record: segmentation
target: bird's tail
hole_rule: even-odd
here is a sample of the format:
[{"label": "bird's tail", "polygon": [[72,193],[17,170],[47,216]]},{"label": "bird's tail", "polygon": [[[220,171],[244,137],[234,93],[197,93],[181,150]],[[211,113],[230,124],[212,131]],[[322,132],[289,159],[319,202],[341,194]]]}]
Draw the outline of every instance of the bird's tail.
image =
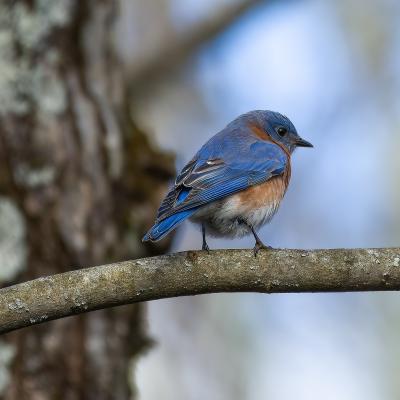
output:
[{"label": "bird's tail", "polygon": [[179,224],[192,215],[198,208],[182,211],[172,215],[156,223],[146,234],[141,241],[157,241],[161,239],[167,235],[171,231],[176,228]]}]

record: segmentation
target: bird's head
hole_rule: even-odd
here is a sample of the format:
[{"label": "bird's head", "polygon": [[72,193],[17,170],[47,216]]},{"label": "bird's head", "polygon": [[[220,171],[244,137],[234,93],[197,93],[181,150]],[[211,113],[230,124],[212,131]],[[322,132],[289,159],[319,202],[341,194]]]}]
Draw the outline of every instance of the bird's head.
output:
[{"label": "bird's head", "polygon": [[[255,124],[253,129],[256,134],[261,137],[266,134],[273,141],[285,147],[290,154],[298,147],[314,147],[311,143],[301,138],[298,134],[292,122],[285,116],[277,112],[267,111],[253,111],[247,115],[249,115],[256,118],[250,118],[257,123]],[[258,133],[256,129],[260,129]]]}]

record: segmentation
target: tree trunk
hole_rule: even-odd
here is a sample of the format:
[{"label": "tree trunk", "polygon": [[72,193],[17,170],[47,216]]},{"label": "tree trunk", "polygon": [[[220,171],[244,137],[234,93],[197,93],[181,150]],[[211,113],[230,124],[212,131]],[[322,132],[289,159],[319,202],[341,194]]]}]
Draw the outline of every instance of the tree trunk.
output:
[{"label": "tree trunk", "polygon": [[[152,148],[144,133],[136,127],[130,117],[124,76],[115,52],[111,34],[118,11],[115,1],[27,0],[3,1],[0,6],[0,236],[1,282],[8,284],[74,268],[148,255],[163,248],[143,248],[140,239],[160,199],[154,189],[162,187],[172,175],[173,158]],[[136,305],[99,311],[82,316],[57,321],[11,334],[0,343],[0,396],[6,400],[41,399],[127,399],[132,397],[128,373],[135,357],[149,342],[143,330],[143,308]]]}]

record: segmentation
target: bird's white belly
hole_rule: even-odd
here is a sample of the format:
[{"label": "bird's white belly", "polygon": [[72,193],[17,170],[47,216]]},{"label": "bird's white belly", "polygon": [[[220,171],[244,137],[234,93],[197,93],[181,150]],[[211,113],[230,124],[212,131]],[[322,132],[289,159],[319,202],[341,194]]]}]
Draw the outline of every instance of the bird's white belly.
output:
[{"label": "bird's white belly", "polygon": [[279,201],[274,201],[251,209],[242,203],[238,195],[234,195],[224,199],[211,203],[201,208],[192,216],[191,221],[199,223],[203,223],[206,229],[206,233],[215,236],[236,237],[240,237],[252,233],[248,225],[256,229],[269,222],[279,207]]}]

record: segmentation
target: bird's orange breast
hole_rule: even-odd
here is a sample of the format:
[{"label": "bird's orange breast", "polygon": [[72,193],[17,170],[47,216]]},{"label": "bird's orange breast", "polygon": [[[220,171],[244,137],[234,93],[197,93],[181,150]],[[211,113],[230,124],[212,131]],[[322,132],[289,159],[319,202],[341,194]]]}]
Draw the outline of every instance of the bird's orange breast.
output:
[{"label": "bird's orange breast", "polygon": [[268,181],[258,185],[252,186],[242,191],[237,194],[237,199],[241,207],[249,210],[262,208],[263,207],[275,205],[277,207],[284,196],[290,179],[290,164],[284,174],[280,176],[273,177]]}]

